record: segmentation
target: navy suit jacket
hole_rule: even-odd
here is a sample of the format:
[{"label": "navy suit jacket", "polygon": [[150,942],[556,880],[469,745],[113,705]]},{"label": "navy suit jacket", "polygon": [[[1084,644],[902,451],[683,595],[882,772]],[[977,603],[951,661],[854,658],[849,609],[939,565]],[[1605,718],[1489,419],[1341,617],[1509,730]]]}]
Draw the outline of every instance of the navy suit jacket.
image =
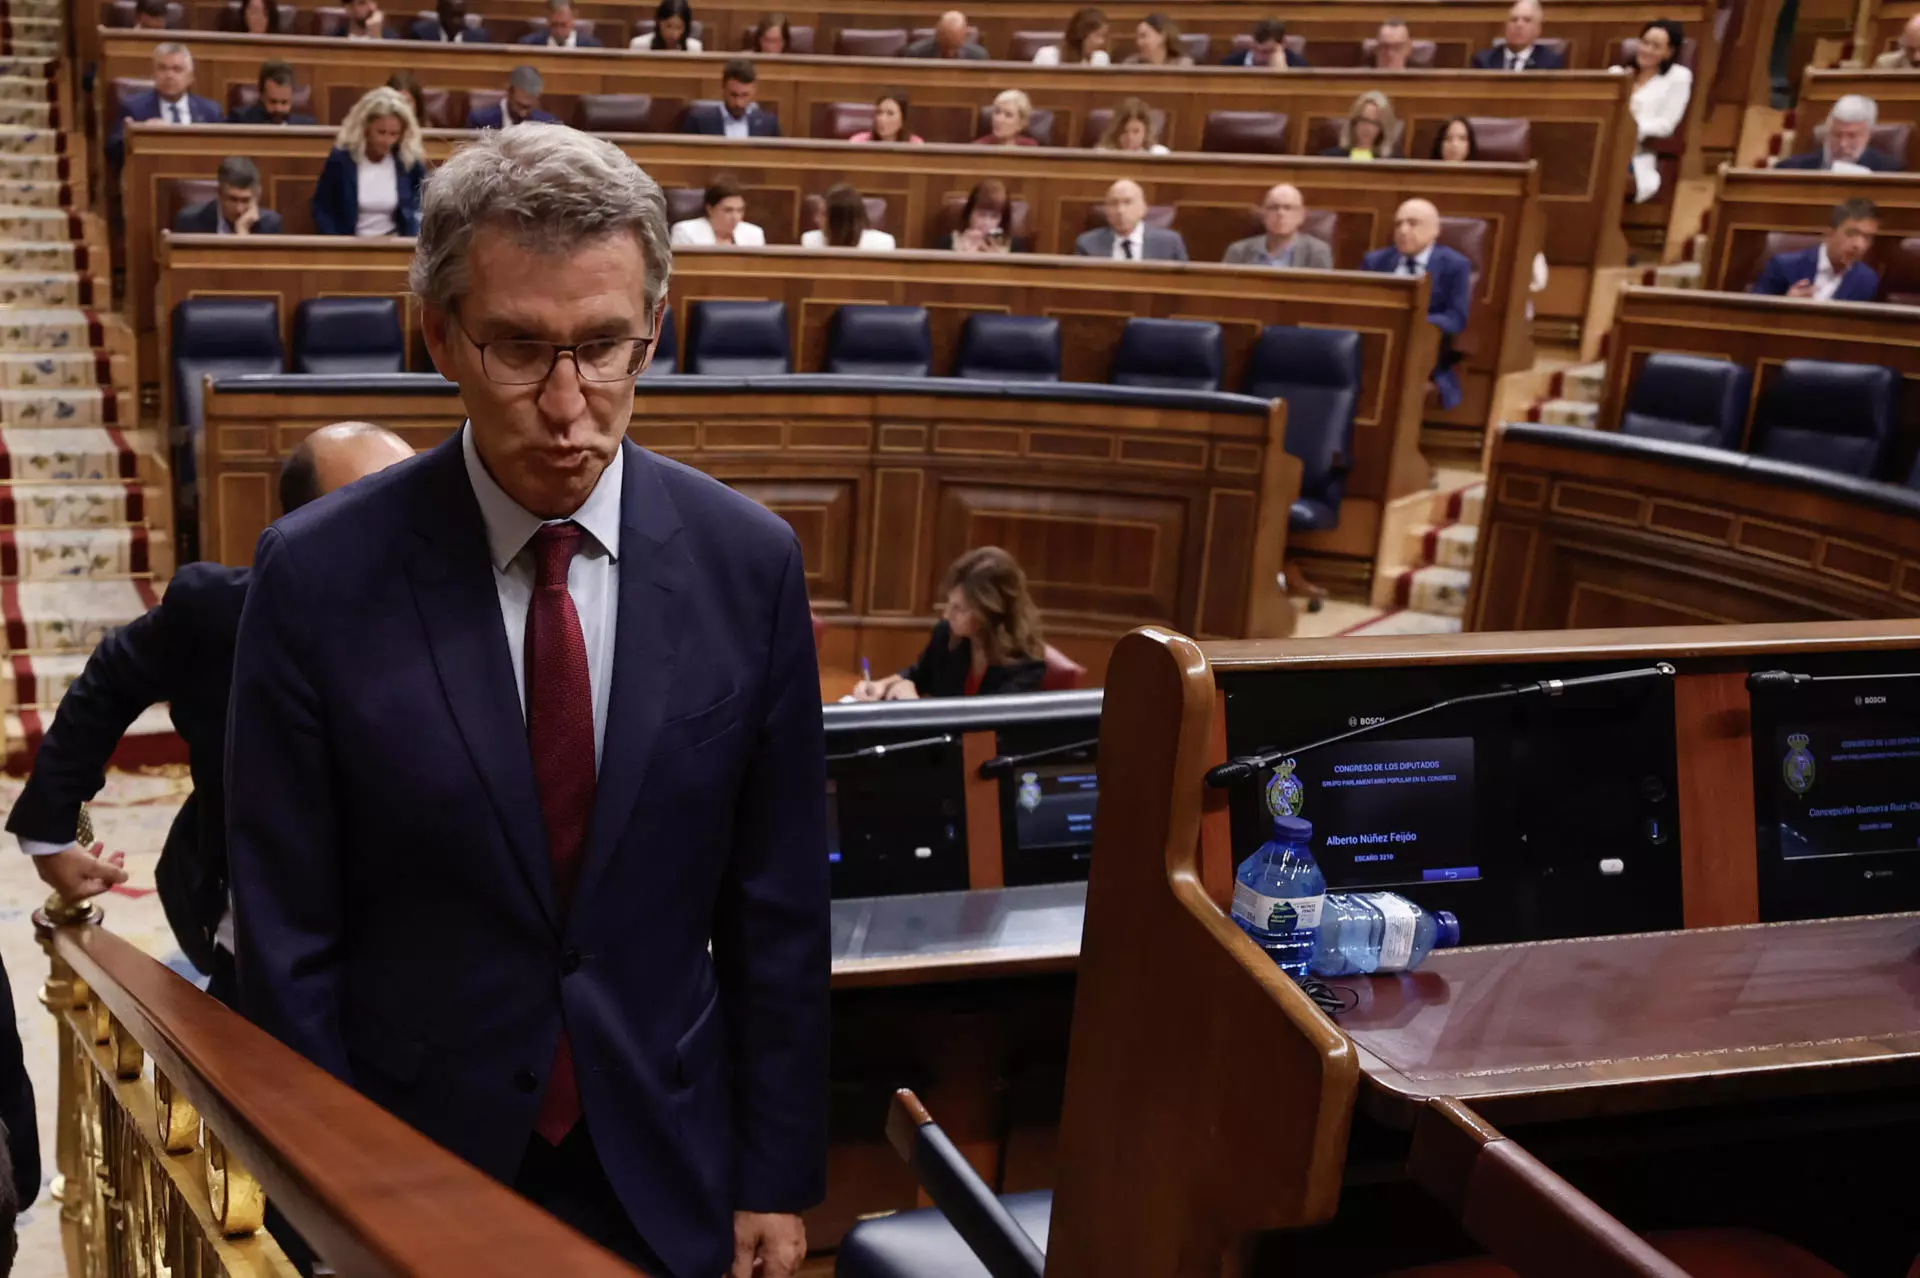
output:
[{"label": "navy suit jacket", "polygon": [[[217,199],[199,203],[182,209],[176,216],[171,228],[175,233],[219,234],[219,210]],[[253,234],[278,234],[282,232],[283,222],[281,215],[273,210],[261,209]]]},{"label": "navy suit jacket", "polygon": [[[1564,54],[1550,47],[1536,44],[1530,57],[1522,70],[1562,70],[1567,67]],[[1505,44],[1499,44],[1476,52],[1471,60],[1472,68],[1486,70],[1505,70]]]},{"label": "navy suit jacket", "polygon": [[[1441,408],[1450,410],[1460,402],[1462,392],[1454,367],[1462,357],[1454,350],[1452,339],[1466,328],[1470,316],[1472,285],[1472,265],[1465,255],[1437,242],[1432,246],[1427,269],[1430,285],[1428,320],[1442,332],[1440,356],[1432,375]],[[1361,270],[1395,274],[1403,256],[1398,249],[1390,245],[1368,252],[1362,259]]]},{"label": "navy suit jacket", "polygon": [[[1903,170],[1903,166],[1897,158],[1869,145],[1855,163],[1873,172],[1898,172]],[[1817,149],[1796,154],[1776,162],[1775,167],[1781,169],[1804,170],[1822,170],[1826,163],[1824,149]]]},{"label": "navy suit jacket", "polygon": [[[358,213],[358,170],[353,155],[343,148],[335,147],[327,156],[311,202],[311,210],[317,234],[355,236]],[[417,235],[419,224],[419,190],[426,176],[423,164],[417,163],[410,168],[403,165],[396,149],[390,158],[397,171],[398,205],[394,235]]]},{"label": "navy suit jacket", "polygon": [[[498,129],[504,127],[505,103],[503,101],[483,109],[470,110],[465,126],[469,129]],[[536,109],[529,113],[528,121],[540,123],[559,123],[557,117],[543,110]]]},{"label": "navy suit jacket", "polygon": [[[1815,245],[1803,250],[1776,255],[1767,261],[1759,278],[1750,288],[1751,293],[1785,296],[1792,285],[1802,280],[1811,281],[1817,276],[1820,245]],[[1873,302],[1879,289],[1879,275],[1863,262],[1857,262],[1844,273],[1831,300],[1850,302]]]},{"label": "navy suit jacket", "polygon": [[187,745],[194,788],[168,831],[157,873],[159,892],[169,923],[185,955],[204,972],[211,972],[214,931],[226,906],[224,764],[228,700],[235,641],[247,588],[248,570],[193,562],[178,569],[159,605],[102,639],[63,698],[5,827],[15,835],[51,843],[73,839],[80,807],[102,788],[106,767],[128,726],[151,705],[168,702],[174,726]]},{"label": "navy suit jacket", "polygon": [[[424,17],[416,20],[408,31],[409,38],[416,41],[441,43],[442,25],[437,17]],[[483,26],[469,26],[458,31],[450,42],[469,43],[492,43],[492,38]]]},{"label": "navy suit jacket", "polygon": [[229,755],[229,830],[242,1008],[260,1025],[452,1151],[508,1183],[522,1163],[564,1017],[586,1117],[603,1169],[638,1231],[678,1278],[715,1278],[731,1266],[733,1211],[799,1212],[824,1197],[830,966],[823,715],[799,542],[782,519],[704,474],[626,443],[613,678],[593,812],[571,911],[558,909],[535,782],[483,525],[458,438],[280,520],[262,535],[236,653]]},{"label": "navy suit jacket", "polygon": [[[724,136],[723,106],[716,102],[702,101],[691,105],[683,116],[680,132],[716,136]],[[758,107],[750,110],[748,116],[749,137],[782,137],[778,116]]]},{"label": "navy suit jacket", "polygon": [[[1250,48],[1235,51],[1222,60],[1220,66],[1247,67],[1253,65],[1254,50]],[[1310,66],[1308,60],[1288,47],[1285,51],[1286,66],[1302,68]]]},{"label": "navy suit jacket", "polygon": [[[549,33],[545,30],[534,30],[519,38],[518,43],[522,45],[547,46],[549,42]],[[595,36],[583,30],[576,30],[575,48],[596,48],[603,47],[602,42]]]},{"label": "navy suit jacket", "polygon": [[312,126],[317,122],[313,116],[293,111],[284,120],[276,120],[269,118],[263,105],[256,101],[235,112],[231,119],[231,123],[264,126]]},{"label": "navy suit jacket", "polygon": [[[122,100],[122,115],[111,124],[106,142],[106,150],[109,159],[117,163],[123,154],[124,144],[124,125],[126,121],[142,122],[159,119],[161,115],[160,98],[157,90],[149,89]],[[224,118],[221,107],[212,100],[189,93],[186,98],[191,123],[220,123]]]}]

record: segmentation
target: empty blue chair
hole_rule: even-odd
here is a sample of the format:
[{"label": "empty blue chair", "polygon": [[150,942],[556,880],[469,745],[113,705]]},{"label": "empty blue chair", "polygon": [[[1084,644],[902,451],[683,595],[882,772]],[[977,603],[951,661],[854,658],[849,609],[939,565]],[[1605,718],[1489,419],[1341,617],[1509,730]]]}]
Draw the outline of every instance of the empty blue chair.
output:
[{"label": "empty blue chair", "polygon": [[662,313],[658,335],[651,361],[641,375],[645,379],[672,376],[678,372],[679,364],[677,333],[674,311],[670,308]]},{"label": "empty blue chair", "polygon": [[397,300],[389,297],[325,297],[306,300],[297,307],[294,319],[294,373],[348,375],[368,373],[397,373],[405,371],[405,349]]},{"label": "empty blue chair", "polygon": [[1283,326],[1265,327],[1250,356],[1244,393],[1266,399],[1284,399],[1287,405],[1286,450],[1302,462],[1301,494],[1291,507],[1289,525],[1292,531],[1324,530],[1336,527],[1350,461],[1362,366],[1360,334],[1354,331]]},{"label": "empty blue chair", "polygon": [[954,376],[965,379],[1022,382],[1057,382],[1061,380],[1061,341],[1059,320],[1051,317],[974,313],[964,323]]},{"label": "empty blue chair", "polygon": [[1215,322],[1136,318],[1128,321],[1113,355],[1109,384],[1172,390],[1217,391],[1221,384],[1224,363],[1222,329]]},{"label": "empty blue chair", "polygon": [[687,373],[731,377],[783,375],[792,371],[786,308],[780,301],[702,301],[691,304],[685,362]]},{"label": "empty blue chair", "polygon": [[1750,398],[1751,376],[1747,368],[1728,360],[1662,352],[1649,354],[1635,378],[1618,428],[1625,435],[1735,450],[1739,449]]},{"label": "empty blue chair", "polygon": [[826,368],[827,373],[869,377],[926,377],[932,373],[932,344],[928,314],[924,307],[880,305],[841,305],[830,319],[827,341]]},{"label": "empty blue chair", "polygon": [[1764,391],[1755,414],[1751,452],[1756,455],[1864,478],[1879,478],[1899,422],[1899,375],[1884,366],[1788,359],[1770,387]]},{"label": "empty blue chair", "polygon": [[195,298],[175,305],[170,323],[170,347],[174,385],[174,424],[197,431],[204,421],[203,378],[208,375],[272,374],[285,372],[285,356],[280,334],[277,300],[269,298]]}]

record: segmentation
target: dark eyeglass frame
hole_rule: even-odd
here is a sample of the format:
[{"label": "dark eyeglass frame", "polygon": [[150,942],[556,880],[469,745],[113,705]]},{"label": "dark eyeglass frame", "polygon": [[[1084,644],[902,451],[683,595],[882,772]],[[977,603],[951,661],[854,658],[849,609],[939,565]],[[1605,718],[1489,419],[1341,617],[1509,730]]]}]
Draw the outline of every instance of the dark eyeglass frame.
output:
[{"label": "dark eyeglass frame", "polygon": [[[560,344],[531,339],[502,339],[485,342],[476,341],[456,320],[455,325],[480,354],[483,371],[489,379],[499,384],[521,386],[542,384],[550,377],[562,353],[571,358],[581,381],[604,385],[635,379],[645,363],[646,358],[658,339],[658,335],[598,338],[571,344]],[[547,356],[545,367],[536,377],[501,376],[489,359],[490,348],[513,346],[528,348],[545,348]],[[632,350],[625,373],[609,377],[598,376],[589,371],[590,357],[583,361],[580,352],[598,347],[611,348],[622,343],[632,343]]]}]

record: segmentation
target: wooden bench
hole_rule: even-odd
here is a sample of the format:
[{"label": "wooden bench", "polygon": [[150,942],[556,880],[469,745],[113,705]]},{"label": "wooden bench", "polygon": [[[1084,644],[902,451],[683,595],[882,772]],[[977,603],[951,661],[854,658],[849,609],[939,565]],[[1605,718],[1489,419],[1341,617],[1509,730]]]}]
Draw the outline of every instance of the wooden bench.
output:
[{"label": "wooden bench", "polygon": [[1873,200],[1880,212],[1880,232],[1866,259],[1882,276],[1881,300],[1909,305],[1920,299],[1920,174],[1887,174],[1868,177],[1837,175],[1829,172],[1764,169],[1723,169],[1718,175],[1709,249],[1704,264],[1706,286],[1710,289],[1743,292],[1758,278],[1769,253],[1770,236],[1797,237],[1772,241],[1772,252],[1792,251],[1827,235],[1831,210],[1845,199],[1862,198]]}]

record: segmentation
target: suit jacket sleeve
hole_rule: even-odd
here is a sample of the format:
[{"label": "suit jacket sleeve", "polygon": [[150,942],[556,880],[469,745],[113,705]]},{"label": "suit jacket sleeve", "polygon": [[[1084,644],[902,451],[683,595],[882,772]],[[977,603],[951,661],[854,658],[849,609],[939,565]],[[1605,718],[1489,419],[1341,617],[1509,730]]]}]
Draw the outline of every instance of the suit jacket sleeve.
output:
[{"label": "suit jacket sleeve", "polygon": [[1251,246],[1248,240],[1239,240],[1230,244],[1225,252],[1222,260],[1224,264],[1246,264],[1251,261],[1252,255]]},{"label": "suit jacket sleeve", "polygon": [[1502,56],[1503,49],[1491,47],[1474,52],[1471,62],[1473,68],[1482,70],[1495,69],[1503,62]]},{"label": "suit jacket sleeve", "polygon": [[1305,269],[1333,269],[1331,246],[1324,241],[1313,238],[1303,241],[1302,260],[1297,264]]},{"label": "suit jacket sleeve", "polygon": [[277,211],[262,209],[254,229],[254,234],[280,234],[283,230],[283,219]]},{"label": "suit jacket sleeve", "polygon": [[104,784],[106,767],[127,728],[149,706],[173,699],[181,647],[176,637],[184,602],[178,591],[190,581],[184,575],[158,606],[103,638],[61,701],[29,776],[5,826],[16,835],[40,841],[64,843],[75,838],[80,806],[92,798]]},{"label": "suit jacket sleeve", "polygon": [[1754,294],[1784,296],[1795,281],[1789,277],[1792,273],[1789,254],[1779,254],[1767,260],[1759,277],[1750,287],[1749,292]]},{"label": "suit jacket sleeve", "polygon": [[307,643],[313,626],[297,561],[278,529],[270,527],[260,540],[237,640],[227,759],[228,858],[236,928],[236,953],[242,1008],[250,1020],[343,1081],[352,1082],[340,1021],[342,969],[339,956],[344,924],[331,769],[325,740],[323,704]]},{"label": "suit jacket sleeve", "polygon": [[[176,214],[170,229],[177,234],[216,233],[218,228],[218,215],[211,205],[202,204],[183,208]],[[213,226],[206,226],[207,219],[203,215],[208,212],[214,212]]]},{"label": "suit jacket sleeve", "polygon": [[[23,1209],[38,1197],[41,1178],[41,1160],[34,1094],[30,1076],[24,1064],[23,1050],[13,1009],[10,1005],[4,1011],[4,1022],[0,1024],[0,1121],[4,1121],[7,1152],[12,1164],[12,1178],[19,1206]],[[4,967],[0,964],[0,990],[9,987]]]},{"label": "suit jacket sleeve", "polygon": [[336,148],[327,156],[311,202],[311,210],[317,233],[325,235],[352,235],[355,231],[353,210],[357,208],[357,190],[349,184],[357,184],[357,173],[346,151]]},{"label": "suit jacket sleeve", "polygon": [[830,886],[825,856],[824,741],[815,651],[798,541],[791,544],[772,624],[764,720],[740,785],[733,844],[714,920],[713,949],[735,1066],[733,1081],[735,1210],[796,1213],[819,1202],[825,1195],[830,981]]},{"label": "suit jacket sleeve", "polygon": [[1443,272],[1434,272],[1433,293],[1429,310],[1429,320],[1445,334],[1459,334],[1468,324],[1471,294],[1471,267],[1465,258],[1448,255]]},{"label": "suit jacket sleeve", "polygon": [[1096,230],[1082,233],[1075,241],[1074,254],[1080,256],[1096,257],[1110,255],[1111,248],[1110,244],[1104,254],[1099,246],[1100,233]]},{"label": "suit jacket sleeve", "polygon": [[950,631],[943,620],[936,623],[927,643],[914,662],[899,672],[902,677],[914,683],[922,696],[926,695],[926,682],[930,673],[937,666],[939,659],[951,646]]},{"label": "suit jacket sleeve", "polygon": [[1189,262],[1189,255],[1183,237],[1177,232],[1170,231],[1166,233],[1170,238],[1169,253],[1169,260],[1180,262]]}]

